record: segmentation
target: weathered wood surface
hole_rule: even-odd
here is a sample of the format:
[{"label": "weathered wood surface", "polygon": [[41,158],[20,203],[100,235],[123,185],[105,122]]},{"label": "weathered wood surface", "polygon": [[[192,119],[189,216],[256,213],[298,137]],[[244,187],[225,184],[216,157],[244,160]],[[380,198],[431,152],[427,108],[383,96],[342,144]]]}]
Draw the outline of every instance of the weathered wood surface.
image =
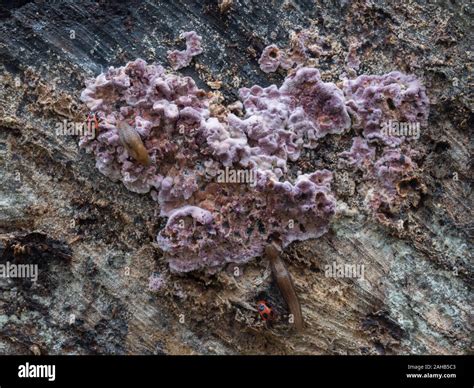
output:
[{"label": "weathered wood surface", "polygon": [[[276,1],[234,0],[229,12],[221,14],[216,1],[38,1],[5,2],[0,9],[0,182],[0,260],[38,263],[41,272],[37,283],[0,278],[0,354],[93,354],[97,353],[154,354],[397,354],[418,353],[437,354],[470,352],[471,277],[470,238],[472,227],[470,138],[473,122],[469,81],[472,89],[472,6],[462,1],[435,2],[345,1]],[[381,74],[394,69],[417,74],[426,85],[431,102],[430,124],[420,139],[423,181],[429,189],[419,205],[399,215],[404,224],[400,231],[377,224],[360,211],[358,193],[339,197],[355,212],[336,218],[329,233],[318,240],[296,243],[286,250],[285,259],[294,278],[308,328],[301,334],[294,334],[282,320],[267,329],[252,309],[260,296],[269,299],[281,314],[286,310],[264,259],[246,265],[240,278],[226,272],[210,277],[197,274],[178,276],[170,274],[153,241],[163,221],[154,215],[155,203],[147,196],[135,194],[103,177],[94,167],[93,159],[79,150],[76,136],[55,136],[56,123],[64,119],[77,120],[84,112],[78,98],[86,79],[110,65],[118,66],[137,57],[166,64],[166,51],[177,46],[179,31],[196,30],[203,38],[204,53],[195,59],[196,66],[182,70],[206,88],[209,81],[221,80],[227,103],[235,100],[238,86],[279,84],[285,74],[267,75],[258,69],[257,58],[268,43],[287,44],[289,31],[314,25],[332,40],[331,55],[320,59],[319,66],[325,79],[336,81],[344,69],[344,59],[351,36],[365,42],[358,51],[362,64],[361,73]],[[324,266],[334,261],[365,264],[365,280],[325,278]],[[311,163],[336,167],[330,156],[338,147],[329,141],[314,154]],[[148,291],[148,278],[153,271],[165,274],[166,288],[158,293]]]}]

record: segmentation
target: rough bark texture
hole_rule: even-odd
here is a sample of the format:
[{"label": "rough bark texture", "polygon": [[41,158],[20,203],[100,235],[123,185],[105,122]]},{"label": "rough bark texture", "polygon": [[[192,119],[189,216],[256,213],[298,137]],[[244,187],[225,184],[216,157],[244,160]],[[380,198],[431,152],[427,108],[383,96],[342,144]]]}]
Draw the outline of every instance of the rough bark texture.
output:
[{"label": "rough bark texture", "polygon": [[[469,84],[472,80],[473,53],[472,30],[473,7],[462,1],[284,1],[234,0],[229,10],[223,14],[215,1],[11,1],[0,7],[0,181],[0,261],[37,263],[41,272],[36,285],[26,280],[0,279],[0,354],[97,354],[464,354],[470,351],[470,302],[472,285],[469,236],[472,229],[470,138],[473,121]],[[203,38],[204,53],[182,72],[195,78],[204,89],[218,79],[227,104],[235,100],[238,86],[280,84],[285,73],[264,74],[256,63],[263,48],[270,43],[286,46],[289,32],[314,25],[331,40],[330,55],[320,58],[318,66],[324,79],[336,81],[342,72],[351,37],[365,43],[357,50],[362,64],[359,73],[383,74],[393,69],[416,74],[426,86],[431,103],[430,120],[419,141],[421,178],[428,189],[418,204],[397,214],[399,228],[375,223],[363,210],[357,190],[337,189],[338,199],[352,210],[334,220],[329,233],[319,239],[290,245],[283,256],[295,281],[307,327],[301,335],[290,330],[285,320],[286,309],[264,258],[242,267],[239,277],[230,269],[214,276],[170,274],[153,240],[164,223],[154,213],[156,204],[147,196],[135,194],[108,180],[95,169],[92,157],[79,150],[77,136],[55,136],[57,121],[84,119],[86,111],[78,99],[86,78],[99,74],[107,65],[119,66],[138,57],[166,64],[166,51],[179,46],[179,31],[196,30]],[[326,166],[338,173],[336,154],[350,145],[350,135],[337,140],[326,139],[316,151],[305,156],[310,166]],[[334,261],[365,264],[365,280],[326,278],[323,266]],[[270,328],[259,319],[254,306],[261,297],[270,302],[279,316]],[[157,293],[148,290],[148,277],[158,271],[166,279],[166,287]],[[351,183],[357,188],[357,176]]]}]

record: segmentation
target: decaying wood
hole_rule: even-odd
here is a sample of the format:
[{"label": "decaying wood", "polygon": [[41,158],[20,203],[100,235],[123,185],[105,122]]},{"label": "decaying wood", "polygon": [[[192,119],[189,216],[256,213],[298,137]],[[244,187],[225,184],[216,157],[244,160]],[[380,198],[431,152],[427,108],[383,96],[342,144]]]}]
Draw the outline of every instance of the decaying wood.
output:
[{"label": "decaying wood", "polygon": [[[107,353],[142,354],[408,354],[461,354],[469,352],[471,277],[470,244],[472,196],[469,135],[472,128],[472,97],[468,93],[474,55],[468,33],[472,28],[472,7],[462,2],[390,1],[264,1],[252,0],[216,1],[39,1],[18,1],[0,7],[0,184],[0,261],[38,263],[40,274],[37,283],[0,278],[0,354],[84,354]],[[431,103],[429,126],[419,139],[421,178],[427,190],[415,205],[401,214],[399,228],[375,223],[364,211],[357,189],[357,177],[347,184],[338,179],[337,153],[347,148],[351,138],[328,139],[302,161],[313,167],[327,167],[336,172],[336,189],[340,208],[328,234],[315,241],[292,244],[282,255],[291,273],[301,302],[306,328],[300,335],[291,330],[284,319],[288,312],[271,276],[268,261],[263,258],[243,267],[208,276],[193,274],[178,276],[170,273],[154,240],[164,221],[155,214],[155,202],[148,196],[135,194],[108,180],[95,169],[93,159],[78,148],[77,136],[56,136],[56,128],[62,120],[84,120],[88,112],[78,99],[86,78],[99,74],[108,65],[118,66],[136,58],[166,63],[166,51],[177,47],[179,32],[195,29],[203,38],[204,53],[182,72],[198,80],[203,89],[218,85],[226,104],[235,101],[239,86],[280,84],[284,73],[264,74],[258,67],[257,59],[266,44],[288,45],[288,33],[315,24],[321,34],[329,38],[331,55],[313,59],[325,80],[337,81],[344,68],[351,38],[365,42],[357,49],[361,62],[361,73],[382,74],[393,69],[416,74],[426,86]],[[365,265],[364,279],[326,278],[325,267],[336,261]],[[280,318],[269,328],[261,322],[253,306],[261,298],[268,300]],[[163,277],[165,286],[157,292],[149,291],[148,280],[154,271]]]}]

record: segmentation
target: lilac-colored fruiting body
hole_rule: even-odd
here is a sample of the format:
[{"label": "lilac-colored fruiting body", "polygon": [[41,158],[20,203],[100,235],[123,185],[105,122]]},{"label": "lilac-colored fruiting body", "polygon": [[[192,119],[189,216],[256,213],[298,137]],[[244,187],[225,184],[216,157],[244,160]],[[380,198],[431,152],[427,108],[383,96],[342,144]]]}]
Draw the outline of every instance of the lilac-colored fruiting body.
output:
[{"label": "lilac-colored fruiting body", "polygon": [[327,231],[329,219],[334,213],[335,201],[330,192],[329,182],[332,174],[328,171],[322,171],[307,175],[301,175],[294,184],[272,180],[269,173],[253,191],[241,185],[225,185],[209,184],[201,204],[204,208],[186,206],[172,211],[167,224],[158,237],[158,243],[169,256],[171,270],[184,272],[205,267],[211,272],[228,263],[244,263],[257,256],[261,255],[269,237],[273,235],[281,236],[284,246],[295,240],[319,237]]},{"label": "lilac-colored fruiting body", "polygon": [[366,173],[366,179],[374,180],[380,191],[386,191],[387,195],[394,196],[397,182],[413,173],[417,167],[410,157],[401,152],[400,148],[385,148],[381,156],[377,160],[375,157],[375,148],[370,146],[366,139],[355,137],[350,151],[340,153],[341,158],[349,165],[354,166]]},{"label": "lilac-colored fruiting body", "polygon": [[348,79],[344,81],[343,89],[349,110],[353,116],[355,125],[363,128],[363,134],[368,139],[379,139],[390,145],[399,145],[403,139],[387,135],[381,131],[383,124],[391,120],[400,122],[419,123],[426,125],[429,111],[429,101],[424,88],[414,75],[406,75],[395,71],[384,75],[362,75],[354,79]]},{"label": "lilac-colored fruiting body", "polygon": [[[240,93],[246,112],[246,118],[240,121],[239,125],[249,138],[257,144],[265,155],[288,160],[298,160],[302,146],[313,148],[316,144],[318,139],[330,134],[340,134],[350,127],[350,118],[345,105],[343,93],[335,84],[322,82],[318,69],[302,67],[287,77],[279,89],[274,85],[264,88],[257,86],[241,89]],[[231,118],[235,123],[238,120]]]},{"label": "lilac-colored fruiting body", "polygon": [[[295,110],[301,111],[304,119],[317,125],[318,112],[326,112],[326,102],[331,99],[315,100],[322,106],[311,112],[312,116],[305,117],[308,105],[299,106],[296,100],[303,84],[286,84],[284,93],[276,87],[243,89],[241,93],[247,113],[242,119],[230,113],[224,122],[210,116],[208,98],[190,78],[167,74],[161,66],[147,65],[143,60],[136,60],[119,69],[111,69],[88,84],[82,96],[87,105],[98,110],[100,135],[95,139],[84,137],[80,145],[96,155],[98,169],[113,180],[120,180],[131,190],[137,192],[151,192],[153,198],[159,202],[162,216],[168,217],[168,222],[158,237],[158,243],[166,253],[172,270],[184,272],[204,268],[212,272],[228,263],[242,263],[262,254],[264,246],[271,235],[280,235],[285,246],[295,240],[317,237],[326,232],[330,218],[334,212],[335,201],[330,191],[331,172],[322,171],[300,176],[293,182],[286,177],[288,160],[297,160],[306,133],[301,128],[295,133],[286,124]],[[118,136],[117,121],[126,120],[137,130],[153,162],[148,168],[138,164],[127,153]],[[215,174],[227,166],[252,171],[253,181],[246,184],[218,183]],[[335,120],[335,130],[340,131],[339,120]],[[315,73],[315,82],[324,86]],[[310,89],[305,96],[309,98]]]},{"label": "lilac-colored fruiting body", "polygon": [[[326,169],[290,178],[289,162],[298,160],[303,147],[314,147],[319,139],[329,134],[342,134],[351,124],[343,93],[335,84],[323,82],[316,69],[302,67],[289,75],[281,86],[242,88],[239,94],[246,112],[242,118],[230,113],[224,118],[211,117],[209,96],[197,87],[191,78],[166,73],[160,65],[148,65],[139,59],[117,69],[112,68],[87,84],[81,98],[99,117],[99,136],[95,139],[83,137],[79,145],[95,155],[98,170],[113,180],[121,180],[130,191],[149,193],[159,204],[161,216],[167,217],[168,221],[157,237],[158,244],[163,250],[172,270],[182,272],[204,269],[212,273],[229,263],[244,263],[262,254],[270,237],[279,236],[284,247],[293,241],[319,237],[327,231],[330,220],[335,211],[335,199],[331,192],[332,173]],[[354,139],[353,148],[342,156],[359,168],[367,168],[389,193],[397,178],[404,175],[405,168],[412,169],[412,163],[393,150],[385,152],[379,161],[374,160],[374,151],[364,139]],[[146,167],[134,161],[120,142],[117,123],[126,120],[138,133],[151,159],[151,164]],[[390,90],[400,88],[400,104],[405,116],[416,113],[416,108],[408,108],[408,100],[415,107],[423,107],[423,97],[414,79],[410,78],[411,92],[403,89],[407,78],[391,74],[387,86]],[[363,126],[370,120],[369,105],[381,101],[368,98],[362,90],[367,85],[360,81],[355,85],[345,84],[355,114],[359,114]],[[218,177],[226,169],[243,171],[248,182],[219,181]],[[384,83],[387,75],[369,82]]]},{"label": "lilac-colored fruiting body", "polygon": [[294,32],[290,33],[289,49],[280,49],[274,43],[264,48],[258,62],[262,71],[266,73],[274,72],[280,67],[283,69],[288,70],[292,68],[295,64],[301,67],[309,60],[311,56],[317,57],[325,53],[325,51],[322,47],[326,43],[324,38],[320,37],[317,29],[313,29],[309,30],[303,30],[299,32]]},{"label": "lilac-colored fruiting body", "polygon": [[268,46],[264,49],[258,62],[262,71],[269,73],[274,72],[280,67],[287,70],[293,66],[294,62],[286,53],[285,51],[279,49],[276,45],[273,44]]},{"label": "lilac-colored fruiting body", "polygon": [[[401,180],[414,174],[417,168],[416,164],[410,157],[411,149],[403,136],[394,136],[383,129],[393,122],[426,126],[429,112],[429,101],[424,88],[413,75],[406,75],[395,71],[384,75],[362,75],[354,79],[344,79],[343,88],[346,99],[346,103],[353,120],[353,128],[361,128],[364,138],[354,138],[351,150],[340,154],[349,164],[355,166],[364,172],[365,179],[371,181],[374,189],[374,197],[369,203],[369,207],[378,215],[379,209],[383,204],[389,205],[397,200],[397,185]],[[384,146],[382,154],[377,160],[374,156],[376,150],[368,144],[378,142]]]},{"label": "lilac-colored fruiting body", "polygon": [[201,44],[202,38],[194,31],[190,31],[182,34],[181,36],[186,42],[186,49],[181,51],[177,50],[168,51],[168,60],[173,69],[176,70],[189,66],[193,57],[202,53],[202,48]]},{"label": "lilac-colored fruiting body", "polygon": [[380,159],[378,159],[374,166],[375,168],[375,175],[382,184],[391,194],[395,194],[395,187],[396,183],[413,172],[417,166],[413,162],[410,157],[403,154],[397,149],[386,149]]},{"label": "lilac-colored fruiting body", "polygon": [[349,44],[349,49],[345,59],[347,64],[348,68],[354,70],[352,71],[356,71],[359,70],[360,64],[361,62],[357,54],[357,49],[360,45],[360,43],[355,40]]},{"label": "lilac-colored fruiting body", "polygon": [[162,275],[156,274],[152,274],[149,278],[149,282],[148,286],[149,290],[155,292],[160,291],[163,287],[165,283],[165,281]]},{"label": "lilac-colored fruiting body", "polygon": [[347,160],[348,164],[361,168],[372,162],[375,156],[375,149],[369,146],[366,140],[360,137],[355,137],[350,151],[345,151],[340,154],[341,157]]},{"label": "lilac-colored fruiting body", "polygon": [[[97,78],[95,82],[89,82],[81,97],[85,104],[96,112],[100,120],[99,133],[96,139],[85,137],[81,139],[80,145],[96,155],[96,166],[99,171],[114,181],[121,180],[129,190],[140,193],[144,193],[159,189],[165,176],[161,172],[165,170],[170,155],[185,160],[188,149],[180,148],[178,139],[186,143],[185,134],[196,126],[190,117],[192,111],[201,119],[208,115],[207,105],[208,101],[201,96],[202,92],[197,87],[192,79],[165,73],[161,66],[148,65],[142,60],[136,60],[119,69],[112,68]],[[142,139],[153,162],[150,166],[146,167],[131,160],[126,150],[120,142],[117,125],[119,120],[131,120]],[[183,196],[189,191],[191,187],[184,187]],[[182,133],[175,137],[178,125]],[[114,85],[128,85],[128,87],[118,87]],[[116,109],[117,104],[121,109]]]},{"label": "lilac-colored fruiting body", "polygon": [[349,128],[351,123],[349,115],[346,108],[343,94],[339,88],[333,83],[326,83],[321,80],[319,71],[316,69],[303,67],[287,77],[280,89],[281,92],[290,96],[292,100],[290,105],[293,109],[293,113],[299,106],[304,113],[303,118],[303,123],[299,120],[297,121],[305,126],[309,125],[317,138],[321,138],[329,134],[340,134]]}]

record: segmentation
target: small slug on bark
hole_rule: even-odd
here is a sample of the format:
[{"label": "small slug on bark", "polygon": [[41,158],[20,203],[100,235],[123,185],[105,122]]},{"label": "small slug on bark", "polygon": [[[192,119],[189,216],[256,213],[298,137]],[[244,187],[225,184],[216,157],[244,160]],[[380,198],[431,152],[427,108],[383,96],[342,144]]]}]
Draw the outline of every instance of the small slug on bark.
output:
[{"label": "small slug on bark", "polygon": [[147,151],[140,136],[133,127],[124,121],[118,121],[117,126],[121,143],[126,149],[131,157],[143,165],[146,166],[150,165],[151,160]]},{"label": "small slug on bark", "polygon": [[285,300],[294,319],[294,326],[298,332],[303,330],[304,324],[301,308],[294,286],[291,276],[286,267],[283,260],[280,257],[281,247],[274,241],[266,246],[265,251],[266,257],[269,259],[273,275],[276,282],[282,295]]}]

